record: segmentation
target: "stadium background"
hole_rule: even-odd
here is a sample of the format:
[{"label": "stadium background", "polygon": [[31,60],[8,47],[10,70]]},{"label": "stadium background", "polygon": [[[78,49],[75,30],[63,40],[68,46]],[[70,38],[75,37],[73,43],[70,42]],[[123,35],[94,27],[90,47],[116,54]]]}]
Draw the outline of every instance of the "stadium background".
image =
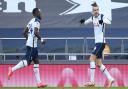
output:
[{"label": "stadium background", "polygon": [[[68,3],[64,0],[53,0],[55,1],[47,0],[37,0],[35,5],[42,9],[44,19],[43,20],[41,24],[41,34],[44,38],[47,37],[58,37],[56,38],[63,37],[93,37],[93,32],[92,25],[84,26],[80,26],[79,21],[82,17],[86,19],[91,15],[90,12],[74,14],[69,15],[61,16],[59,14],[72,6],[72,4]],[[128,86],[128,82],[127,80],[128,74],[127,69],[128,71],[127,63],[128,55],[124,55],[122,54],[128,53],[128,39],[123,39],[128,37],[128,17],[127,19],[128,14],[128,7],[123,7],[125,8],[121,8],[113,10],[112,11],[112,24],[106,27],[106,37],[116,38],[120,38],[124,40],[107,40],[107,43],[110,45],[111,49],[111,53],[119,53],[122,55],[112,55],[105,57],[105,63],[112,74],[118,81],[113,85],[116,86]],[[79,86],[83,86],[83,84],[87,81],[89,77],[88,70],[89,65],[88,64],[88,56],[84,57],[80,55],[77,56],[77,61],[72,61],[67,59],[70,58],[64,55],[63,55],[57,59],[53,61],[53,55],[49,55],[47,60],[45,56],[40,56],[41,64],[42,64],[40,70],[41,70],[41,74],[43,81],[47,83],[50,86],[58,86],[58,84],[61,79],[62,74],[65,68],[68,74],[64,74],[66,75],[70,75],[65,77],[69,79],[70,79],[71,75],[75,77],[75,80]],[[32,18],[31,13],[27,12],[25,12],[25,7],[24,3],[19,3],[19,9],[23,11],[20,13],[5,13],[4,11],[7,7],[7,2],[4,2],[7,0],[1,0],[0,3],[0,7],[3,9],[0,9],[0,44],[0,53],[16,53],[18,49],[22,49],[18,53],[23,53],[25,52],[24,47],[25,41],[23,40],[6,40],[1,38],[22,38],[22,32],[24,28],[28,21]],[[7,73],[7,69],[9,65],[12,65],[17,63],[22,57],[16,59],[16,55],[10,56],[7,55],[5,61],[3,55],[0,55],[0,81],[2,85],[6,87],[35,86],[35,82],[34,77],[32,73],[32,66],[24,69],[26,70],[21,70],[17,71],[12,80],[8,81],[6,77]],[[65,40],[47,40],[47,41],[43,48],[39,43],[39,52],[42,53],[65,53]],[[83,45],[83,40],[68,40],[68,49],[67,53],[83,53],[82,47]],[[100,72],[97,69],[96,74],[96,78],[97,86],[104,86],[105,84],[106,78],[102,76]],[[93,48],[94,41],[93,40],[89,40],[87,44],[89,46],[87,51],[86,52],[86,53],[90,53]],[[112,0],[112,2],[115,2],[128,3],[128,1],[126,0]],[[64,85],[69,86],[74,82],[69,81]],[[103,77],[100,79],[97,77],[99,76]],[[86,46],[83,47],[86,51]],[[57,45],[58,46],[53,46],[53,45]],[[82,59],[85,58],[84,60]],[[54,78],[51,77],[53,76]]]}]

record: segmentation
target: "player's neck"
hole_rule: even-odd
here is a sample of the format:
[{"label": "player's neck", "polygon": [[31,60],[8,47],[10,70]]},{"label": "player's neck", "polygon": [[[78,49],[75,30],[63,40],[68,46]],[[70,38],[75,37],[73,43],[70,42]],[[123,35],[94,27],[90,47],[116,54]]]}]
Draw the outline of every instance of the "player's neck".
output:
[{"label": "player's neck", "polygon": [[35,16],[35,18],[39,20],[40,22],[41,20],[41,18],[39,16]]},{"label": "player's neck", "polygon": [[39,24],[41,20],[37,17],[34,17],[37,22],[38,20]]},{"label": "player's neck", "polygon": [[98,16],[100,15],[99,13],[96,17],[95,15],[94,18],[100,17]]}]

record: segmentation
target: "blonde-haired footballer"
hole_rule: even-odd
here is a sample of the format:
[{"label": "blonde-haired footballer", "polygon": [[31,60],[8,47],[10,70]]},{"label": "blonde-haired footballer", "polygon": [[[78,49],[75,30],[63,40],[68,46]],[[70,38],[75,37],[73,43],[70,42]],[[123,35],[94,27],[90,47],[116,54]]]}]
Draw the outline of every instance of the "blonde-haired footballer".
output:
[{"label": "blonde-haired footballer", "polygon": [[102,64],[102,57],[103,51],[105,47],[106,42],[105,41],[104,33],[105,29],[105,24],[111,24],[111,21],[104,16],[104,15],[99,13],[99,7],[96,3],[95,1],[92,5],[92,15],[94,16],[92,16],[87,20],[86,21],[83,19],[80,20],[80,23],[83,24],[87,25],[87,24],[92,22],[94,26],[94,30],[95,42],[95,46],[93,52],[92,50],[92,54],[89,59],[90,61],[90,81],[87,82],[85,86],[95,86],[95,78],[94,80],[95,73],[96,63],[99,68],[107,78],[109,82],[108,83],[107,87],[111,87],[113,82],[114,82],[114,79],[110,74],[105,66],[105,65]]}]

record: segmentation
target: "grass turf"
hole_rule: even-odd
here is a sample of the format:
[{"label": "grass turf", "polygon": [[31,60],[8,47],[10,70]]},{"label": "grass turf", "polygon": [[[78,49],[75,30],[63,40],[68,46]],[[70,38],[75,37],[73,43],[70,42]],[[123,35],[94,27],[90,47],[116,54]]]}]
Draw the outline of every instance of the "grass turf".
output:
[{"label": "grass turf", "polygon": [[3,87],[5,88],[0,88],[1,89],[128,89],[128,87],[114,87],[110,88],[98,87],[93,88],[83,87],[76,88],[68,87],[63,88],[51,87],[42,88],[30,87]]}]

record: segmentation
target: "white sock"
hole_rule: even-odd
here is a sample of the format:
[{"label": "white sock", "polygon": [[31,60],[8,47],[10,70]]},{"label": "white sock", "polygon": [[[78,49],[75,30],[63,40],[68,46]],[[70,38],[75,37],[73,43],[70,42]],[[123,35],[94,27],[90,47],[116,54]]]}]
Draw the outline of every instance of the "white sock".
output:
[{"label": "white sock", "polygon": [[41,83],[40,75],[39,70],[39,64],[34,64],[34,71],[36,79],[37,84],[38,83]]},{"label": "white sock", "polygon": [[95,81],[94,77],[95,79],[95,67],[96,69],[95,63],[96,62],[92,61],[90,63],[90,81],[94,83]]},{"label": "white sock", "polygon": [[23,60],[21,61],[16,65],[13,67],[12,68],[12,72],[16,71],[17,70],[26,66],[27,66],[27,60]]},{"label": "white sock", "polygon": [[106,67],[102,64],[100,68],[100,69],[106,77],[107,77],[110,82],[111,80],[112,82],[113,78],[108,71]]}]

